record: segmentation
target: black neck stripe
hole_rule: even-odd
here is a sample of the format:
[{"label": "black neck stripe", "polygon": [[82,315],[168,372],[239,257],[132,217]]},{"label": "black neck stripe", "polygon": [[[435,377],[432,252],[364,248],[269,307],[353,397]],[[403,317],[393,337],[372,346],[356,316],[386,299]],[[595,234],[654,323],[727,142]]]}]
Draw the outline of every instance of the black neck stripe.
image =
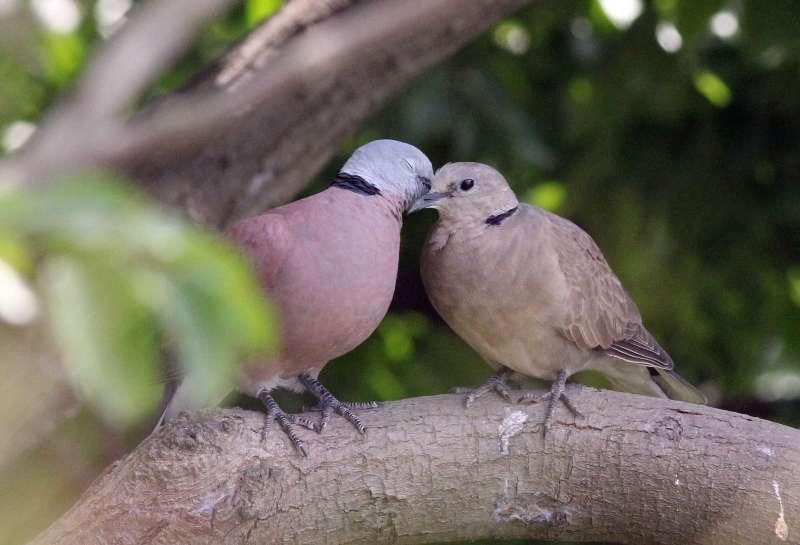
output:
[{"label": "black neck stripe", "polygon": [[359,176],[349,174],[341,171],[330,185],[368,196],[377,195],[381,195],[379,188],[368,182],[363,178]]},{"label": "black neck stripe", "polygon": [[489,216],[485,221],[486,225],[496,226],[501,224],[505,220],[515,213],[518,209],[518,205],[509,210],[495,215]]}]

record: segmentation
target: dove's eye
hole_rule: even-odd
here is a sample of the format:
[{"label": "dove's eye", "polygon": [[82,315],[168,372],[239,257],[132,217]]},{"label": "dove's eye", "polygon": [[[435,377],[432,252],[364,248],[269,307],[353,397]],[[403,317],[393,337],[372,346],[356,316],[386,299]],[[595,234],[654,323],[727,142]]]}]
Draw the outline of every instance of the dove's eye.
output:
[{"label": "dove's eye", "polygon": [[474,179],[465,179],[460,182],[460,189],[463,191],[467,191],[473,188],[475,182]]}]

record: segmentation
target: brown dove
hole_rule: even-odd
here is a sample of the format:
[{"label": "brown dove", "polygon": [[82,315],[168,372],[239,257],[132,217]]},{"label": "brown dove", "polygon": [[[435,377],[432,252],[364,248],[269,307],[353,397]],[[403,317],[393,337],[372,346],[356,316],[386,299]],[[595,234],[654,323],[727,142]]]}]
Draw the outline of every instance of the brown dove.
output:
[{"label": "brown dove", "polygon": [[422,279],[432,304],[451,328],[478,352],[498,372],[488,383],[468,395],[467,402],[492,389],[511,400],[506,380],[514,373],[554,382],[545,396],[524,395],[528,401],[549,400],[542,432],[549,428],[555,404],[560,398],[575,415],[579,413],[564,392],[566,378],[579,371],[593,369],[605,375],[616,389],[638,394],[704,403],[706,398],[673,370],[673,361],[643,325],[639,311],[591,237],[572,222],[540,208],[519,202],[502,175],[491,167],[477,163],[450,163],[439,170],[434,178],[431,191],[420,198],[409,211],[429,207],[437,209],[440,217],[429,233],[421,259]]},{"label": "brown dove", "polygon": [[[317,379],[320,370],[330,361],[354,349],[374,331],[388,310],[394,291],[398,265],[402,216],[407,206],[429,189],[433,172],[429,159],[416,147],[394,140],[376,140],[358,148],[345,164],[329,188],[316,194],[237,223],[227,234],[241,248],[257,270],[262,286],[280,312],[280,349],[277,356],[266,361],[251,361],[243,363],[238,380],[238,391],[263,401],[267,411],[266,431],[274,418],[299,451],[306,456],[306,447],[294,431],[293,424],[298,424],[321,432],[333,411],[347,418],[362,434],[367,430],[352,409],[374,407],[374,403],[347,403],[338,401]],[[283,412],[269,393],[277,386],[297,391],[307,390],[318,399],[322,415],[318,424]],[[186,377],[167,407],[164,416],[168,418],[187,408],[192,389],[190,377]],[[208,399],[198,404],[212,405],[220,399]]]}]

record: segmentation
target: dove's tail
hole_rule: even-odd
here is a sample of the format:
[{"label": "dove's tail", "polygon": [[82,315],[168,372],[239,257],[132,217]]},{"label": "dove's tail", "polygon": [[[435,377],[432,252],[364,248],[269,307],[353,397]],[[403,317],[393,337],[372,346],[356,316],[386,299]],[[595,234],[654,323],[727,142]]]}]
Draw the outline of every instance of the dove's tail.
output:
[{"label": "dove's tail", "polygon": [[608,358],[600,365],[593,367],[607,378],[615,389],[626,392],[654,397],[666,398],[698,404],[706,404],[707,400],[703,394],[674,371],[660,368],[648,367],[634,364],[621,360]]},{"label": "dove's tail", "polygon": [[683,378],[675,371],[657,368],[648,368],[653,380],[667,395],[671,399],[679,400],[697,404],[707,404],[707,397],[695,387]]}]

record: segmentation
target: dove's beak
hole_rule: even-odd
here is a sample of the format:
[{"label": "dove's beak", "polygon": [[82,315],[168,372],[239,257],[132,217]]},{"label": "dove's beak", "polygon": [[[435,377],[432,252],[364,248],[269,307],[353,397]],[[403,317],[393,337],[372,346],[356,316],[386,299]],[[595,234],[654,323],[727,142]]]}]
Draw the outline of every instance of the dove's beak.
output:
[{"label": "dove's beak", "polygon": [[427,193],[418,199],[408,208],[407,213],[412,213],[422,209],[432,207],[435,203],[443,198],[448,197],[450,193],[431,192],[433,191]]}]

